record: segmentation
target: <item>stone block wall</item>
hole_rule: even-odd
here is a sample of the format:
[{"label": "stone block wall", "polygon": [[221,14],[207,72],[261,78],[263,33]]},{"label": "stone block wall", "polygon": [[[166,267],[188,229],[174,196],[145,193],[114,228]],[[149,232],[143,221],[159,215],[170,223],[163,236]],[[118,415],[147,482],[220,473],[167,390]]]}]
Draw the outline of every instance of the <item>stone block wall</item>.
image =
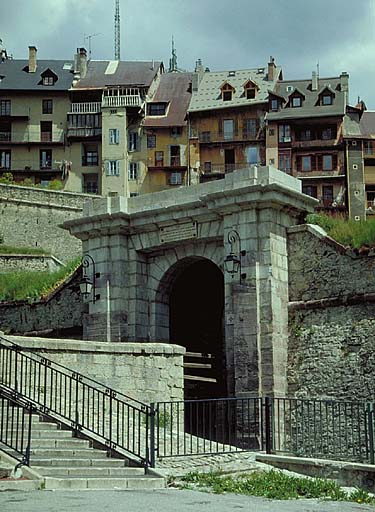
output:
[{"label": "stone block wall", "polygon": [[58,259],[53,256],[45,255],[10,254],[0,254],[0,268],[2,273],[26,271],[29,272],[53,272],[59,270],[63,264]]},{"label": "stone block wall", "polygon": [[81,278],[81,268],[78,268],[76,272],[59,287],[47,296],[41,299],[17,301],[0,302],[0,330],[9,333],[19,334],[32,333],[61,333],[72,332],[76,337],[80,335],[82,331],[82,318],[84,307],[81,296],[78,283]]},{"label": "stone block wall", "polygon": [[81,254],[81,242],[59,226],[64,222],[81,216],[83,205],[88,199],[92,199],[91,195],[46,190],[20,186],[0,184],[0,238],[5,245],[20,247],[42,247],[64,262],[68,261]]},{"label": "stone block wall", "polygon": [[183,357],[185,349],[177,345],[157,343],[115,343],[43,338],[32,338],[13,336],[6,336],[9,340],[51,360],[130,397],[137,400],[148,403],[162,401],[183,400]]},{"label": "stone block wall", "polygon": [[319,227],[306,225],[290,228],[288,235],[289,270],[289,331],[288,354],[288,394],[292,396],[347,400],[374,400],[375,388],[373,377],[375,370],[374,337],[375,331],[375,256],[370,254],[359,255],[345,248],[331,239]]}]

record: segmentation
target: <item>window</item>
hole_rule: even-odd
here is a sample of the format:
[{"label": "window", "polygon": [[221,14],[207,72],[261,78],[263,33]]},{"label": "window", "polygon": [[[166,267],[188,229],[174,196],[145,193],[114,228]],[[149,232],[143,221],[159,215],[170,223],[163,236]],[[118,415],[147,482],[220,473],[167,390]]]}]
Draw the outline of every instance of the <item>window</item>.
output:
[{"label": "window", "polygon": [[119,130],[117,129],[109,129],[109,144],[119,144]]},{"label": "window", "polygon": [[269,129],[269,136],[274,136],[275,134],[275,129],[271,128],[273,129]]},{"label": "window", "polygon": [[255,119],[246,119],[245,121],[245,125],[244,136],[247,137],[252,137],[252,138],[256,137],[257,131],[257,120]]},{"label": "window", "polygon": [[1,150],[0,153],[0,169],[4,170],[8,170],[11,169],[11,151],[9,150]]},{"label": "window", "polygon": [[329,140],[333,138],[333,133],[331,128],[325,128],[327,129],[323,129],[322,132],[321,138],[324,140]]},{"label": "window", "polygon": [[128,174],[128,179],[131,180],[135,180],[137,179],[138,169],[138,162],[131,162],[129,163]]},{"label": "window", "polygon": [[259,150],[258,146],[252,146],[246,148],[246,156],[247,162],[249,165],[253,165],[259,163],[260,159],[259,154]]},{"label": "window", "polygon": [[97,194],[98,192],[98,175],[96,174],[83,174],[83,192],[86,193]]},{"label": "window", "polygon": [[51,169],[52,167],[52,150],[47,150],[40,150],[40,168],[43,169]]},{"label": "window", "polygon": [[302,156],[302,171],[311,171],[312,169],[312,159],[310,155],[306,156]]},{"label": "window", "polygon": [[256,89],[254,88],[247,88],[246,91],[246,98],[249,99],[254,99],[256,95]]},{"label": "window", "polygon": [[148,115],[153,116],[162,116],[166,114],[166,108],[167,104],[165,103],[149,103],[147,107],[148,107]]},{"label": "window", "polygon": [[155,151],[155,166],[158,167],[162,167],[164,164],[164,155],[163,151]]},{"label": "window", "polygon": [[311,130],[307,129],[306,130],[302,130],[300,133],[300,137],[301,141],[310,141],[312,139],[312,135]]},{"label": "window", "polygon": [[222,93],[222,97],[223,101],[231,101],[232,99],[232,92],[234,91],[230,90],[226,90],[228,91],[223,91]]},{"label": "window", "polygon": [[332,95],[323,95],[322,98],[322,105],[332,105],[333,101]]},{"label": "window", "polygon": [[53,100],[51,99],[46,99],[42,100],[42,113],[45,114],[52,114],[53,112]]},{"label": "window", "polygon": [[227,140],[232,140],[234,135],[234,120],[232,119],[227,119],[223,121],[224,139]]},{"label": "window", "polygon": [[271,102],[271,110],[273,111],[277,111],[279,107],[279,103],[277,99],[272,99]]},{"label": "window", "polygon": [[97,146],[91,145],[93,146],[88,146],[84,145],[83,148],[82,162],[82,166],[94,166],[98,165],[98,150]]},{"label": "window", "polygon": [[178,126],[175,126],[171,128],[171,136],[173,137],[177,137],[181,136],[182,132],[182,127]]},{"label": "window", "polygon": [[10,116],[11,114],[11,100],[0,100],[0,116]]},{"label": "window", "polygon": [[371,141],[365,141],[364,145],[364,149],[365,155],[372,155],[374,152],[373,142]]},{"label": "window", "polygon": [[333,162],[332,155],[323,155],[323,170],[332,170],[333,168]]},{"label": "window", "polygon": [[279,155],[279,169],[284,172],[288,174],[292,173],[291,172],[291,156],[290,152],[280,152]]},{"label": "window", "polygon": [[182,183],[182,174],[178,172],[172,172],[170,176],[170,185],[181,185]]},{"label": "window", "polygon": [[179,166],[181,165],[180,158],[180,146],[176,145],[172,145],[171,147],[170,145],[170,165],[173,166]]},{"label": "window", "polygon": [[155,148],[156,146],[156,135],[153,134],[149,135],[151,134],[147,135],[147,148]]},{"label": "window", "polygon": [[290,127],[290,125],[280,125],[279,128],[279,142],[283,143],[287,142],[291,142]]},{"label": "window", "polygon": [[202,131],[200,135],[200,141],[203,142],[210,142],[210,131]]},{"label": "window", "polygon": [[119,176],[120,172],[120,162],[117,160],[110,160],[106,161],[106,175],[109,176]]},{"label": "window", "polygon": [[292,98],[292,107],[301,107],[302,105],[302,98],[298,96],[296,96]]},{"label": "window", "polygon": [[334,197],[333,196],[333,186],[329,185],[330,186],[324,186],[322,187],[323,195],[323,201],[325,205],[331,205],[333,201]]},{"label": "window", "polygon": [[204,163],[204,172],[211,172],[212,170],[212,165],[211,161],[207,161],[205,162]]},{"label": "window", "polygon": [[52,121],[42,121],[41,123],[40,121],[41,141],[44,142],[51,142],[52,140]]},{"label": "window", "polygon": [[50,86],[54,85],[54,77],[52,76],[44,76],[43,79],[43,85],[46,86]]},{"label": "window", "polygon": [[138,150],[138,133],[136,132],[129,132],[128,135],[128,150],[129,152],[133,152]]},{"label": "window", "polygon": [[317,186],[311,185],[303,185],[302,187],[302,191],[303,193],[312,197],[317,198]]},{"label": "window", "polygon": [[131,199],[133,197],[137,197],[139,194],[136,192],[131,192],[130,195]]}]

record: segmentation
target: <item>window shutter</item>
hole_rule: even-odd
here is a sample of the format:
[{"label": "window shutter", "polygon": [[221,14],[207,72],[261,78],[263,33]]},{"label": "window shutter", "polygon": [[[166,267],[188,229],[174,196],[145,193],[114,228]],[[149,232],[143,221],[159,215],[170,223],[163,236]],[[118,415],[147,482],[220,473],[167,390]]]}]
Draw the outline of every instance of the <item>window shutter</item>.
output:
[{"label": "window shutter", "polygon": [[237,135],[238,135],[238,119],[235,118],[234,121],[234,134]]},{"label": "window shutter", "polygon": [[120,161],[117,160],[116,163],[116,175],[119,175],[120,173]]},{"label": "window shutter", "polygon": [[301,171],[302,169],[302,158],[303,157],[299,156],[297,158],[297,171]]},{"label": "window shutter", "polygon": [[338,163],[337,158],[337,154],[333,154],[332,157],[332,169],[335,170],[337,169],[337,165]]},{"label": "window shutter", "polygon": [[116,144],[119,144],[119,131],[117,128],[115,131],[115,138]]},{"label": "window shutter", "polygon": [[222,135],[223,131],[223,124],[222,119],[219,119],[218,122],[218,131],[219,135]]},{"label": "window shutter", "polygon": [[323,155],[317,155],[316,158],[316,165],[314,170],[323,170]]}]

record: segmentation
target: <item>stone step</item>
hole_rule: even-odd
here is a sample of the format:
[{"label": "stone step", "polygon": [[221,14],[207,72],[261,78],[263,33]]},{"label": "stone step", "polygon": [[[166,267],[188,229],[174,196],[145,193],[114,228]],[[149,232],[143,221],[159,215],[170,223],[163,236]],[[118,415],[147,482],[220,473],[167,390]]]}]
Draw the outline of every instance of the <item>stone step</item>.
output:
[{"label": "stone step", "polygon": [[58,448],[73,449],[90,448],[90,441],[81,439],[74,438],[64,439],[58,439],[54,438],[46,439],[38,438],[36,439],[32,439],[31,446],[32,449],[39,448],[46,448],[51,449]]},{"label": "stone step", "polygon": [[31,457],[30,463],[31,467],[38,466],[75,467],[123,467],[127,464],[123,459],[107,458],[96,458],[94,453],[92,453],[92,458],[86,457],[88,458],[67,458],[63,457],[59,458],[41,457]]},{"label": "stone step", "polygon": [[49,490],[66,489],[94,489],[98,490],[119,489],[135,490],[144,489],[160,489],[165,488],[165,482],[164,478],[148,476],[140,476],[120,478],[114,478],[110,476],[109,477],[95,478],[69,477],[71,478],[57,478],[45,477],[45,489]]},{"label": "stone step", "polygon": [[0,479],[0,493],[3,491],[29,491],[36,490],[41,488],[41,480],[13,479]]},{"label": "stone step", "polygon": [[32,466],[32,469],[44,476],[58,477],[61,476],[63,477],[68,476],[74,477],[78,476],[85,477],[107,477],[111,476],[119,478],[120,477],[141,476],[145,474],[144,468],[132,467],[95,467],[91,466],[81,467],[66,467]]},{"label": "stone step", "polygon": [[69,458],[76,457],[81,459],[88,458],[107,458],[107,452],[103,450],[92,449],[90,448],[84,449],[54,448],[33,448],[33,445],[31,444],[30,456],[33,458]]},{"label": "stone step", "polygon": [[[54,430],[46,429],[48,430],[40,429],[32,429],[31,434],[31,439],[38,438],[72,438],[72,432],[68,430]],[[22,430],[7,430],[6,433],[9,439],[12,433],[14,439],[17,433],[19,437],[22,433]]]}]

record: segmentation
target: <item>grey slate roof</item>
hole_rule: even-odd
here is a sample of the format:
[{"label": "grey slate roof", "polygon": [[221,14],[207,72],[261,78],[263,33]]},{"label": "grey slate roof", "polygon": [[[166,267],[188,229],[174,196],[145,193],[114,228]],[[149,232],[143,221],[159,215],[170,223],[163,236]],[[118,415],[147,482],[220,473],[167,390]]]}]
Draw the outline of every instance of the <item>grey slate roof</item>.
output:
[{"label": "grey slate roof", "polygon": [[368,137],[375,138],[375,111],[364,111],[360,121],[361,134]]},{"label": "grey slate roof", "polygon": [[168,108],[166,116],[146,116],[144,122],[144,126],[149,127],[183,126],[187,125],[186,115],[191,97],[191,87],[192,73],[166,73],[161,75],[158,88],[152,102],[168,102]]},{"label": "grey slate roof", "polygon": [[[270,112],[265,115],[268,121],[318,117],[335,116],[344,116],[346,107],[346,94],[341,89],[341,85],[340,77],[334,77],[332,78],[319,78],[318,83],[318,90],[314,91],[311,90],[311,79],[305,80],[301,80],[281,81],[276,85],[275,92],[278,96],[285,98],[284,107],[277,112]],[[319,94],[325,90],[327,86],[334,92],[333,104],[323,106],[317,105]],[[288,107],[289,96],[297,89],[306,97],[301,107]],[[287,90],[287,87],[292,88],[292,90]]]},{"label": "grey slate roof", "polygon": [[[0,61],[0,77],[4,77],[0,81],[0,91],[28,90],[53,91],[67,91],[71,86],[73,78],[73,62],[68,60],[37,60],[37,69],[33,74],[23,70],[28,67],[29,61],[27,60],[10,59],[3,62]],[[57,75],[58,79],[53,86],[38,85],[42,78],[41,74],[49,68]],[[64,69],[64,65],[69,65],[70,69]]]},{"label": "grey slate roof", "polygon": [[80,89],[103,88],[107,86],[132,86],[149,87],[156,74],[161,65],[161,62],[153,62],[119,61],[114,73],[110,74],[105,74],[107,68],[111,61],[95,61],[91,60],[88,64],[87,72],[86,76],[75,85],[73,89]]},{"label": "grey slate roof", "polygon": [[[205,72],[198,87],[198,91],[193,93],[189,108],[189,112],[205,111],[216,109],[223,109],[240,106],[249,106],[255,104],[263,103],[268,101],[268,89],[273,90],[277,81],[267,81],[267,68],[260,68],[258,69],[236,70],[234,76],[229,76],[230,71]],[[259,89],[254,99],[247,99],[245,95],[243,86],[250,78],[259,88]],[[220,88],[225,81],[236,89],[231,101],[222,101]],[[277,67],[275,71],[275,78],[279,75],[281,68]]]}]

